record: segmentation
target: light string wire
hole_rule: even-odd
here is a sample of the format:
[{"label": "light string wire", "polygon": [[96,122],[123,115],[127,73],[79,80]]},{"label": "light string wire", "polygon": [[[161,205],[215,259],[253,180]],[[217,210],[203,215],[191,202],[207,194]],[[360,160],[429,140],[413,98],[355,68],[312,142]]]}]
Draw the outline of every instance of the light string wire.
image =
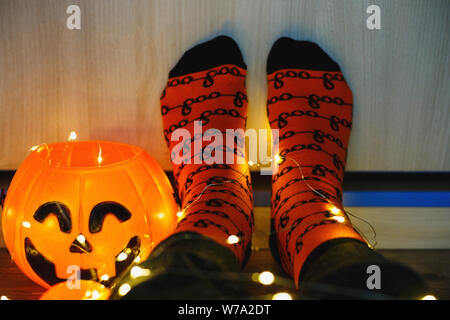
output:
[{"label": "light string wire", "polygon": [[[345,214],[353,217],[363,222],[369,226],[373,235],[370,239],[374,241],[373,245],[368,237],[355,226],[351,224],[354,229],[362,236],[371,248],[375,248],[378,242],[377,239],[377,234],[375,229],[371,223],[366,220],[351,213],[342,207],[342,209]],[[284,156],[279,158],[282,158],[281,164],[283,159],[290,160],[294,162],[297,166],[300,172],[302,180],[309,189],[313,192],[318,195],[325,200],[332,206],[337,208],[338,207],[324,195],[322,193],[315,189],[307,182],[300,164],[296,159],[289,157]]]}]

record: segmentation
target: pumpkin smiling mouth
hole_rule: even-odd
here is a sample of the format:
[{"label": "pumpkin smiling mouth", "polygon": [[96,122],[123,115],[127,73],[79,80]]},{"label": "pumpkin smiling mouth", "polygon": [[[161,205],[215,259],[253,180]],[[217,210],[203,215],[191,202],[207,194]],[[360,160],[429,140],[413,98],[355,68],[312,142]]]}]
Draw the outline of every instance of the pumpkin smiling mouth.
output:
[{"label": "pumpkin smiling mouth", "polygon": [[[91,280],[99,282],[108,287],[112,284],[114,279],[124,271],[134,260],[140,254],[140,246],[141,242],[139,237],[135,236],[130,239],[128,243],[115,257],[115,267],[116,275],[105,281],[101,281],[98,277],[98,272],[96,268],[80,269],[80,280]],[[25,241],[25,248],[26,258],[33,271],[43,280],[51,286],[60,282],[66,281],[66,279],[59,278],[56,274],[55,264],[49,260],[37,250],[30,239],[26,236]],[[127,254],[125,259],[118,259],[119,255],[124,256],[123,253]]]}]

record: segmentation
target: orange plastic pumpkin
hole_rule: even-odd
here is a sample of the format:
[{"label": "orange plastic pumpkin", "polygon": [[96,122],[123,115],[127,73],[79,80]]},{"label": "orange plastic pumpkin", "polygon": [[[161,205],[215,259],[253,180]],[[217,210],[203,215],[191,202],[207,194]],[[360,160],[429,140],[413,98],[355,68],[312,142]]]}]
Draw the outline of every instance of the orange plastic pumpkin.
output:
[{"label": "orange plastic pumpkin", "polygon": [[177,221],[177,207],[173,195],[173,190],[165,174],[156,161],[140,148],[123,144],[99,141],[81,141],[43,145],[33,150],[19,168],[12,181],[5,200],[2,220],[5,242],[13,259],[20,269],[34,281],[47,288],[72,276],[77,271],[80,279],[97,281],[107,285],[137,258],[144,260],[159,242],[172,233]]},{"label": "orange plastic pumpkin", "polygon": [[40,300],[107,300],[110,295],[110,290],[103,285],[97,282],[89,280],[80,280],[78,286],[74,287],[68,286],[65,282],[61,282],[49,288],[40,298]]}]

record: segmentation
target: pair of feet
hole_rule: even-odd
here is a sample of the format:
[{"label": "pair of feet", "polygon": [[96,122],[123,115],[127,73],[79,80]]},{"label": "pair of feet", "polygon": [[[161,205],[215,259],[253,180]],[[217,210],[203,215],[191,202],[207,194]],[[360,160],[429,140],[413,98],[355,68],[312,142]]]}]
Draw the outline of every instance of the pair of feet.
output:
[{"label": "pair of feet", "polygon": [[[183,162],[172,161],[177,192],[183,212],[174,234],[158,246],[144,264],[154,271],[149,279],[136,280],[126,276],[120,281],[134,284],[127,298],[236,298],[245,295],[238,272],[249,256],[253,229],[253,197],[247,161],[237,162],[237,158],[245,158],[238,147],[230,149],[225,143],[230,130],[245,130],[247,115],[247,99],[245,86],[246,66],[237,44],[229,37],[222,36],[189,49],[169,74],[169,79],[161,97],[161,109],[165,137],[173,160],[183,158]],[[352,121],[352,94],[337,64],[315,43],[282,38],[275,42],[268,56],[267,65],[268,97],[266,110],[271,128],[279,130],[279,153],[281,160],[277,174],[272,175],[272,228],[270,243],[274,256],[298,285],[299,279],[315,281],[332,278],[339,272],[360,273],[353,287],[361,286],[367,276],[363,267],[369,263],[383,264],[384,259],[368,248],[363,238],[354,229],[342,208],[342,184]],[[210,151],[210,142],[198,135],[198,124],[202,125],[202,133],[212,129],[223,138]],[[206,152],[224,159],[220,164],[195,161]],[[238,145],[245,143],[245,138],[238,134],[230,138]],[[112,297],[121,297],[117,289]],[[320,275],[310,270],[320,269]],[[334,283],[339,286],[349,280]]]}]

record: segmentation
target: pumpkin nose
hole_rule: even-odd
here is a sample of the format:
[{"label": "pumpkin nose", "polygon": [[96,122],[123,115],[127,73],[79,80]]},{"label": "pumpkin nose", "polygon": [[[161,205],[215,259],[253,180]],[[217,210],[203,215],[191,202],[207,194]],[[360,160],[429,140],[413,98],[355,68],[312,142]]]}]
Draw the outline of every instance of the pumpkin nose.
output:
[{"label": "pumpkin nose", "polygon": [[77,253],[88,253],[92,252],[92,247],[85,237],[83,236],[85,235],[79,234],[72,243],[70,247],[70,252]]}]

